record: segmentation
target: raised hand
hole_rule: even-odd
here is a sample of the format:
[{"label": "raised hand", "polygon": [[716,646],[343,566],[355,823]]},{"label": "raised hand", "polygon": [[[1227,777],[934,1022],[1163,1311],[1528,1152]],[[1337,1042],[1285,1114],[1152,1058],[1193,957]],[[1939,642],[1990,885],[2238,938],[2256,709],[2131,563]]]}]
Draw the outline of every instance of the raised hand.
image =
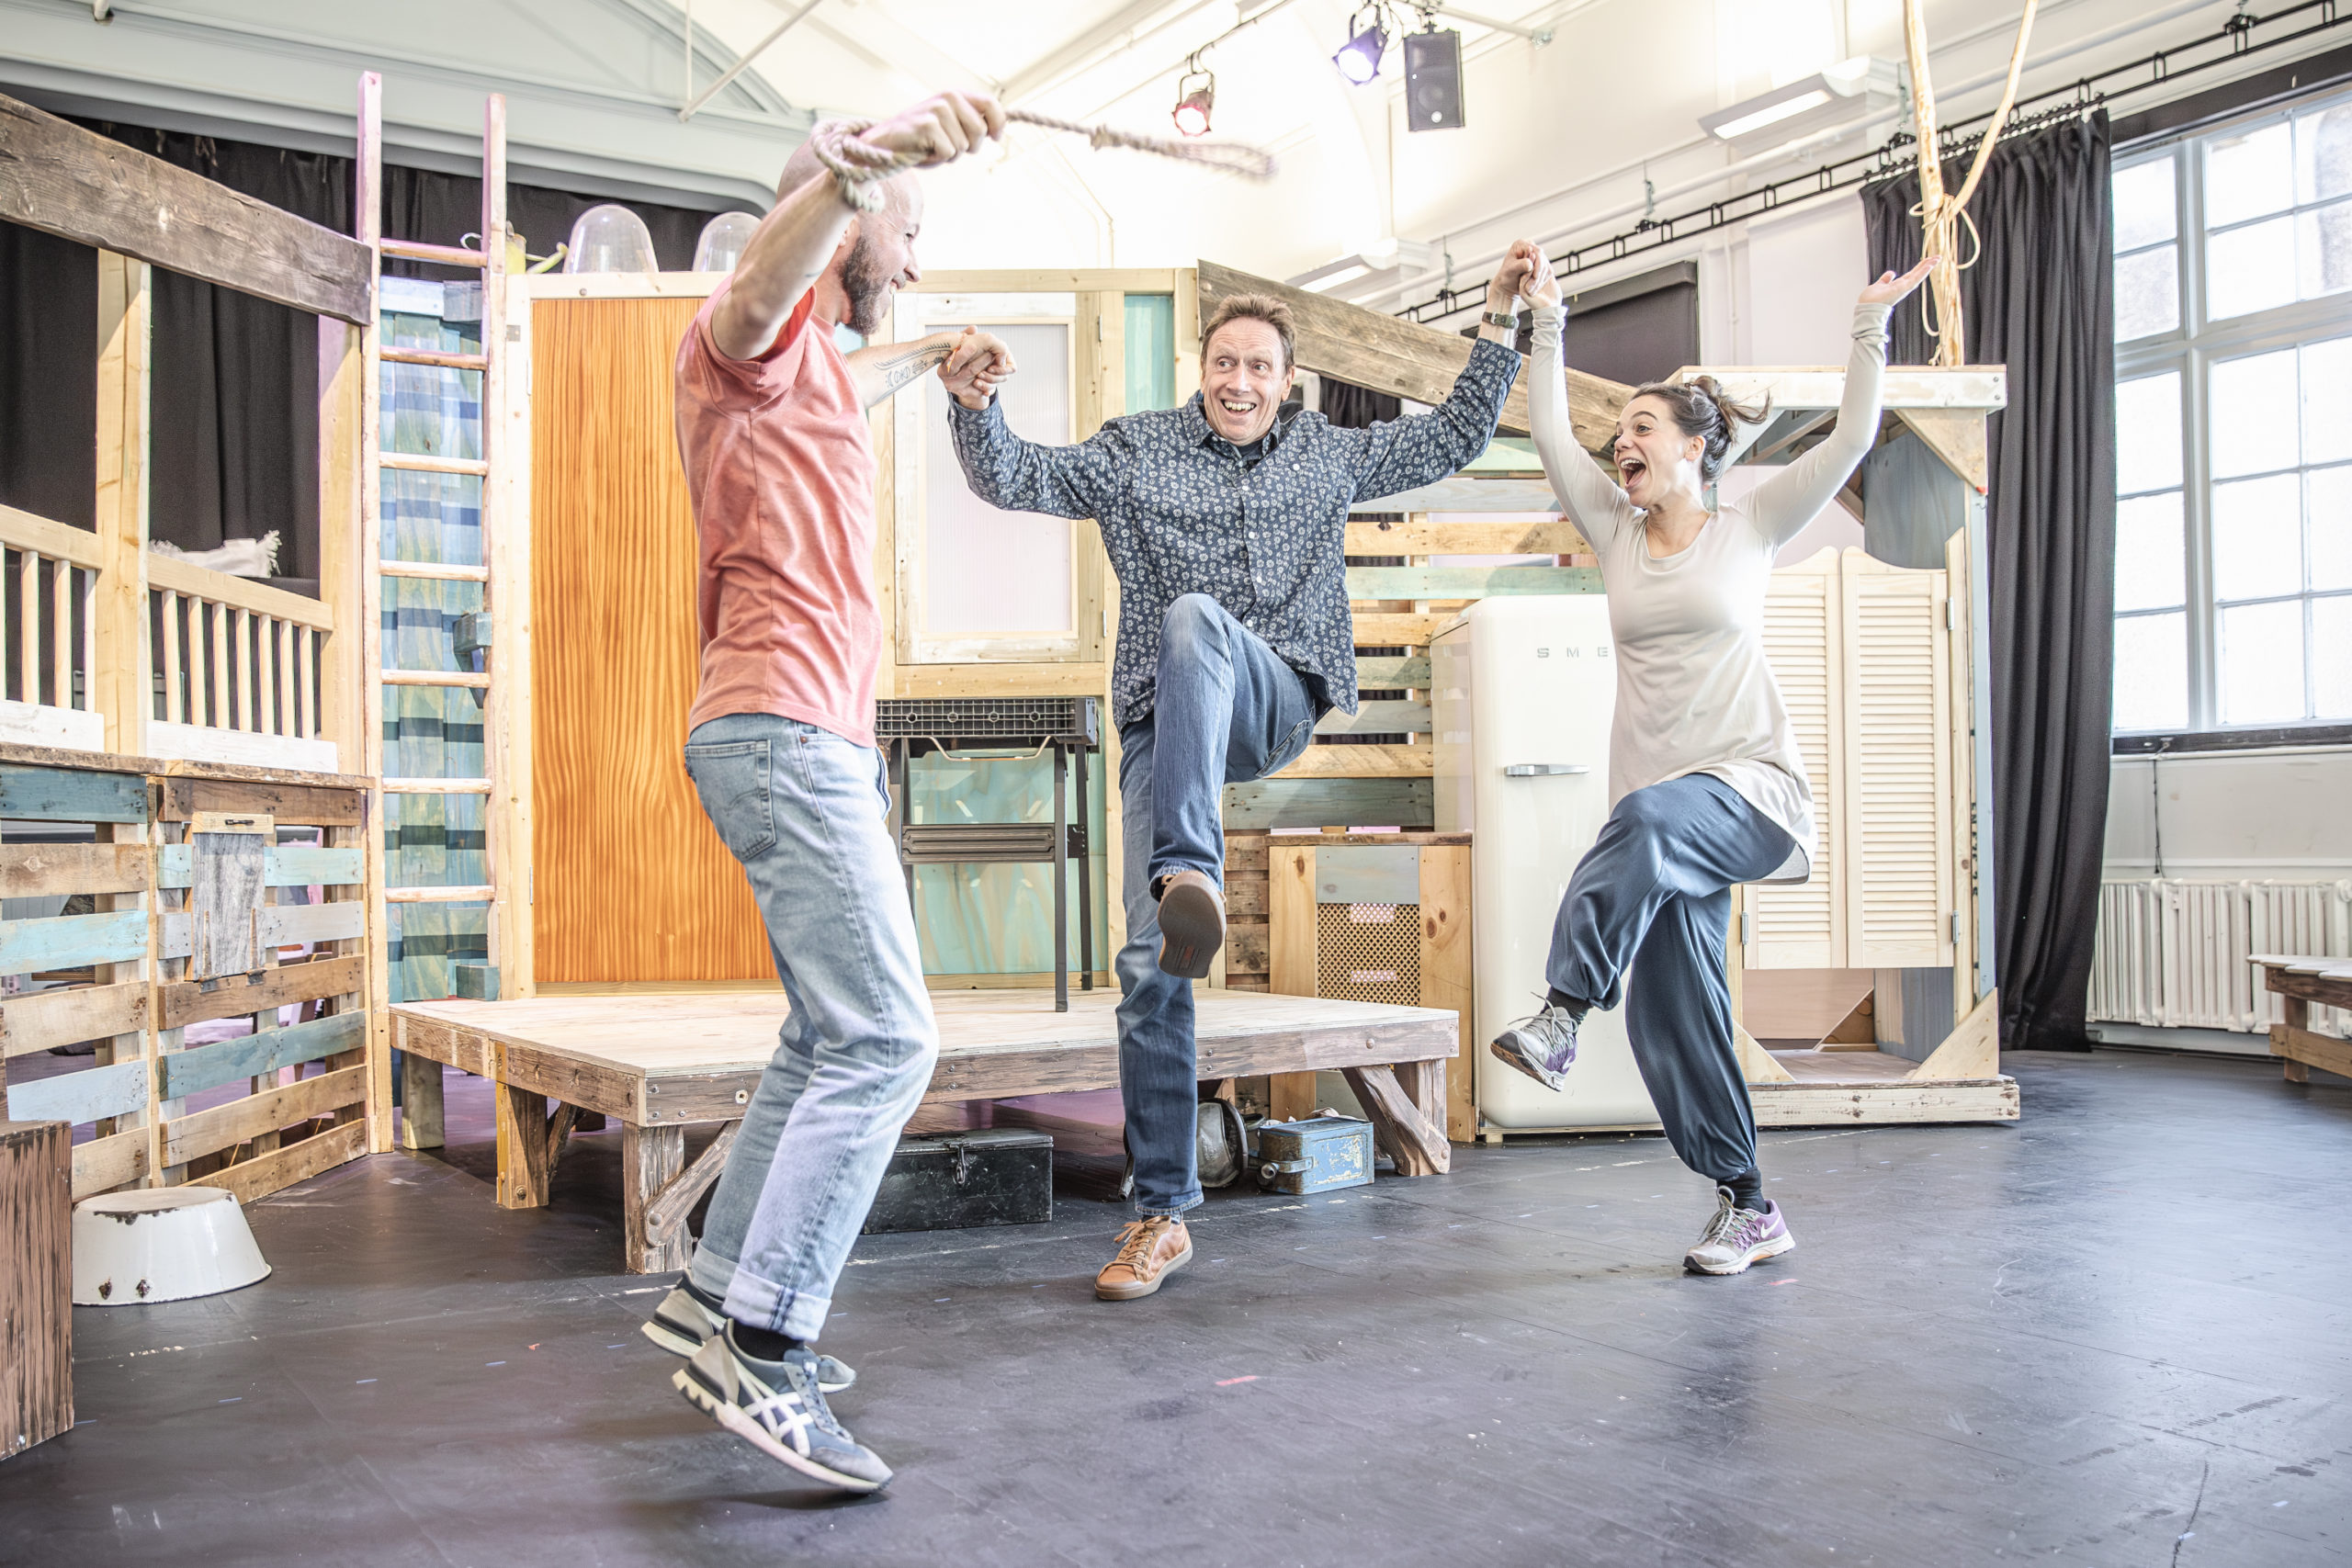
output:
[{"label": "raised hand", "polygon": [[896,154],[918,166],[936,165],[974,152],[989,137],[1001,138],[1005,125],[1004,113],[995,98],[983,94],[950,91],[933,96],[865,130],[857,140]]},{"label": "raised hand", "polygon": [[1859,299],[1861,303],[1892,306],[1905,298],[1926,278],[1940,258],[1935,255],[1925,256],[1917,265],[1899,276],[1891,270],[1882,273],[1879,277],[1862,289]]},{"label": "raised hand", "polygon": [[1514,242],[1502,258],[1488,290],[1489,307],[1506,314],[1515,308],[1517,299],[1527,294],[1529,280],[1542,258],[1540,250],[1527,241]]},{"label": "raised hand", "polygon": [[1519,288],[1520,295],[1536,304],[1555,307],[1562,302],[1562,288],[1551,263],[1540,246],[1531,241],[1514,242],[1512,248],[1514,255],[1524,251],[1532,265],[1527,276]]}]

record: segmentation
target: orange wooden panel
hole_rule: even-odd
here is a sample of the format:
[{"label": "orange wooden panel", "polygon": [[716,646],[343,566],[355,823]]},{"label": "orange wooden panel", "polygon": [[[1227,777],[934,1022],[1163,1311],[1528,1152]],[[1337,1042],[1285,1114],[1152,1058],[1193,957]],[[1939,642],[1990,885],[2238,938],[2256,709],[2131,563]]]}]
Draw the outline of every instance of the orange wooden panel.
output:
[{"label": "orange wooden panel", "polygon": [[680,758],[698,673],[695,532],[673,429],[673,370],[678,345],[700,302],[693,299],[535,302],[531,530],[536,973],[541,982],[760,978],[774,975],[765,934],[742,873],[707,822]]}]

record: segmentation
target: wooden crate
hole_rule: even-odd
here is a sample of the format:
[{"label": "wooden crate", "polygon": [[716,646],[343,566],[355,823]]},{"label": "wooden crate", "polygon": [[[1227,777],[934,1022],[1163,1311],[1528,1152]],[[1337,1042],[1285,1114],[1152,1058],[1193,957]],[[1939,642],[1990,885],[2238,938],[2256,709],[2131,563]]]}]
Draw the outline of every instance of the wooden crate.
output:
[{"label": "wooden crate", "polygon": [[73,1427],[70,1231],[72,1198],[69,1126],[64,1122],[0,1121],[0,1460]]}]

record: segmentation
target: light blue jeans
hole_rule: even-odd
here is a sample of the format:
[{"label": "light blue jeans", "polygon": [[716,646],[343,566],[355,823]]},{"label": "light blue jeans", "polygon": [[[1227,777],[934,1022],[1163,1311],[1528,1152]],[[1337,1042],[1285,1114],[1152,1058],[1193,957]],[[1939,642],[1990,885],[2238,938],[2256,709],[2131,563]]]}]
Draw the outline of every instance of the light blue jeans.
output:
[{"label": "light blue jeans", "polygon": [[684,756],[707,813],[745,871],[763,915],[789,1008],[775,1053],[752,1094],[712,1201],[689,1275],[737,1320],[808,1341],[820,1336],[839,1274],[861,1229],[902,1126],[922,1100],[937,1055],[937,1039],[903,876],[886,821],[890,800],[882,754],[811,725],[774,715],[746,714],[710,719],[689,735]]},{"label": "light blue jeans", "polygon": [[1261,639],[1205,594],[1176,598],[1163,620],[1153,713],[1120,730],[1126,942],[1114,962],[1124,997],[1118,1009],[1120,1074],[1127,1146],[1135,1164],[1135,1204],[1142,1214],[1180,1214],[1203,1201],[1197,1176],[1196,1089],[1193,983],[1164,973],[1157,964],[1160,937],[1152,885],[1162,874],[1192,868],[1223,884],[1223,785],[1260,778],[1290,763],[1309,745],[1317,711],[1300,677]]}]

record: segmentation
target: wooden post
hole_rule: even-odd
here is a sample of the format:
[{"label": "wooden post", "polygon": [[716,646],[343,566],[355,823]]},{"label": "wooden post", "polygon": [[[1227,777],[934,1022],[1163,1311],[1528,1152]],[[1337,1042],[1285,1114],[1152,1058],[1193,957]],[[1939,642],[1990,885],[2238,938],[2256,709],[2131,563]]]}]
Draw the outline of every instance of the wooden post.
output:
[{"label": "wooden post", "polygon": [[[90,673],[87,701],[105,718],[106,747],[116,753],[142,754],[152,702],[147,646],[148,427],[152,294],[147,264],[101,249],[97,254],[99,286],[96,516],[101,558],[93,606],[96,666]],[[33,698],[32,672],[28,666],[25,694]]]},{"label": "wooden post", "polygon": [[[356,420],[356,511],[345,540],[336,589],[336,630],[323,651],[335,653],[331,668],[322,665],[321,686],[342,694],[345,726],[341,735],[331,729],[345,770],[379,780],[385,769],[379,673],[381,666],[380,386],[378,294],[381,265],[381,77],[364,72],[357,85],[358,141],[355,177],[355,235],[367,249],[368,318],[357,333],[356,408],[345,407]],[[384,891],[389,882],[384,844],[390,797],[379,791],[369,795],[368,820],[361,829],[367,930],[367,988],[357,1001],[368,1011],[369,1148],[377,1153],[390,1149],[393,1134],[390,1092],[390,923]],[[322,572],[324,569],[325,513],[322,512]]]},{"label": "wooden post", "polygon": [[[1317,995],[1316,874],[1316,850],[1291,846],[1273,840],[1269,850],[1269,989],[1271,993],[1310,997]],[[1313,1115],[1316,1110],[1316,1075],[1311,1072],[1270,1075],[1270,1113],[1273,1120],[1295,1120]]]},{"label": "wooden post", "polygon": [[682,1224],[667,1233],[659,1245],[648,1241],[649,1212],[665,1189],[684,1168],[684,1127],[678,1124],[643,1126],[623,1123],[624,1244],[625,1266],[628,1272],[641,1274],[684,1270],[690,1258],[685,1229]]},{"label": "wooden post", "polygon": [[[2281,998],[2283,1022],[2289,1032],[2289,1039],[2292,1040],[2294,1032],[2309,1030],[2310,1021],[2310,1005],[2307,998],[2288,995]],[[2308,1067],[2305,1063],[2291,1056],[2282,1057],[2282,1069],[2285,1082],[2308,1083]]]},{"label": "wooden post", "polygon": [[497,1201],[500,1207],[518,1209],[545,1206],[548,1197],[548,1111],[546,1095],[514,1088],[502,1081],[492,1083],[496,1122]]},{"label": "wooden post", "polygon": [[6,1268],[0,1269],[0,1325],[6,1325],[6,1353],[0,1356],[0,1459],[6,1458],[74,1426],[70,1236],[72,1206],[70,1125],[62,1122],[0,1122],[0,1240],[5,1242]]},{"label": "wooden post", "polygon": [[400,1147],[413,1150],[445,1147],[445,1088],[442,1065],[410,1052],[403,1055],[401,1120]]},{"label": "wooden post", "polygon": [[[1472,864],[1470,846],[1424,845],[1419,851],[1420,1005],[1453,1010],[1459,1014],[1458,1047],[1450,1070],[1445,1072],[1443,1103],[1422,1108],[1453,1142],[1474,1142],[1478,1129],[1475,1089],[1475,974],[1472,962]],[[1400,1070],[1399,1078],[1410,1092],[1418,1080]]]}]

